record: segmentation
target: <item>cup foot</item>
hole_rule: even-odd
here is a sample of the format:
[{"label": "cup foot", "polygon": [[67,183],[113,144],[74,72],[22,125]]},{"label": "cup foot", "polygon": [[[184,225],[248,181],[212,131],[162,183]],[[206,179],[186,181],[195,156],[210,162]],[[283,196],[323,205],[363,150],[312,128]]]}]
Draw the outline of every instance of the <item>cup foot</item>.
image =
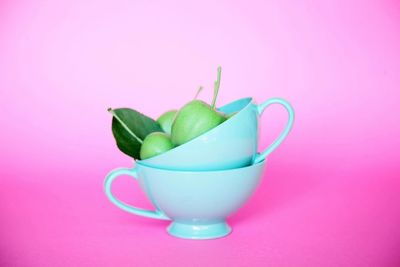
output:
[{"label": "cup foot", "polygon": [[224,221],[219,223],[207,224],[193,224],[176,222],[172,222],[167,228],[167,232],[171,235],[179,238],[190,239],[213,239],[223,237],[229,234],[232,230],[230,226]]}]

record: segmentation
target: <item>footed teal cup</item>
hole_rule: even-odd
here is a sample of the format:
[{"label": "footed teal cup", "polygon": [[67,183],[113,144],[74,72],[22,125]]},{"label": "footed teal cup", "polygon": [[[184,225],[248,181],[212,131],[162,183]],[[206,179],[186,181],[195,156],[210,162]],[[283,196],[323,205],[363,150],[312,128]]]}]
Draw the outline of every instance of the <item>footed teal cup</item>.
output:
[{"label": "footed teal cup", "polygon": [[[219,108],[218,110],[226,114],[233,115],[228,120],[207,132],[181,145],[154,157],[139,161],[140,164],[152,167],[174,170],[188,170],[193,171],[216,170],[237,168],[257,163],[263,160],[281,144],[291,130],[294,119],[294,111],[290,104],[282,98],[272,98],[260,104],[255,104],[253,98],[242,98]],[[275,104],[283,106],[288,111],[288,119],[285,127],[278,137],[266,148],[262,151],[258,153],[259,127],[259,119],[268,106]]]},{"label": "footed teal cup", "polygon": [[[111,171],[106,177],[104,186],[107,197],[118,207],[128,212],[138,215],[156,219],[172,221],[167,229],[168,233],[177,237],[189,239],[211,239],[226,236],[231,232],[231,228],[226,221],[227,217],[236,212],[249,198],[255,190],[261,179],[265,161],[261,161],[253,165],[235,169],[211,171],[184,171],[168,170],[145,166],[137,161],[135,168],[122,168]],[[138,180],[139,185],[154,206],[156,210],[146,210],[129,205],[116,198],[112,193],[111,189],[113,181],[120,175],[129,175]]]}]

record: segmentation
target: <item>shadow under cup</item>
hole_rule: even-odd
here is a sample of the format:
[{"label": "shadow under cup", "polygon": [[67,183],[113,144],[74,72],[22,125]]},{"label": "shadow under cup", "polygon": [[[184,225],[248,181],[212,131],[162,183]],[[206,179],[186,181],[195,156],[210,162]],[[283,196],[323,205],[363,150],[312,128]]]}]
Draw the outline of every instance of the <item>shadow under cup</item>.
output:
[{"label": "shadow under cup", "polygon": [[[244,167],[261,161],[267,157],[274,150],[275,150],[288,134],[292,126],[294,118],[294,113],[293,109],[289,103],[283,99],[279,98],[272,98],[258,105],[254,103],[253,98],[242,98],[221,107],[217,109],[224,113],[233,116],[221,124],[207,132],[193,139],[188,142],[156,156],[148,159],[136,161],[142,165],[159,168],[174,170],[188,170],[192,171],[219,170]],[[270,146],[260,153],[258,153],[259,119],[267,107],[273,104],[281,104],[288,112],[288,121],[285,128],[274,142]]]},{"label": "shadow under cup", "polygon": [[[107,197],[117,206],[126,211],[137,215],[164,220],[173,220],[167,229],[168,233],[177,237],[189,239],[211,239],[226,236],[231,232],[231,228],[226,222],[226,218],[236,212],[251,196],[259,184],[266,161],[262,161],[253,165],[235,169],[212,171],[178,171],[161,169],[150,167],[137,163],[134,168],[127,169],[123,168],[117,169],[108,174],[105,181],[105,189]],[[157,210],[152,211],[136,208],[117,199],[111,192],[112,182],[121,175],[128,175],[137,179],[141,188]]]}]

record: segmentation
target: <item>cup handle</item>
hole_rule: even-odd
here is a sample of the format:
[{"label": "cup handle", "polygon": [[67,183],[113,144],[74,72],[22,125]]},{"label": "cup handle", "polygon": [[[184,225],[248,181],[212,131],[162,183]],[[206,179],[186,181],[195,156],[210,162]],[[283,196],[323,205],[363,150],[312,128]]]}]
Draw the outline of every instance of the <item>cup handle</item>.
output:
[{"label": "cup handle", "polygon": [[128,175],[136,179],[137,175],[137,171],[136,168],[132,169],[122,168],[117,168],[119,169],[112,170],[106,177],[104,182],[104,186],[106,195],[112,203],[123,210],[136,215],[157,219],[164,220],[171,220],[160,211],[156,210],[156,211],[147,210],[131,206],[119,200],[113,195],[111,191],[111,187],[113,182],[118,176],[123,175]]},{"label": "cup handle", "polygon": [[285,100],[281,98],[271,98],[261,104],[257,106],[257,111],[259,116],[261,116],[267,107],[268,107],[273,104],[279,104],[281,105],[287,110],[288,114],[288,120],[286,125],[284,129],[279,136],[275,139],[273,143],[269,146],[262,152],[257,154],[254,160],[254,164],[257,163],[261,162],[263,160],[272,152],[279,146],[286,137],[290,131],[293,125],[294,119],[294,111],[291,105]]}]

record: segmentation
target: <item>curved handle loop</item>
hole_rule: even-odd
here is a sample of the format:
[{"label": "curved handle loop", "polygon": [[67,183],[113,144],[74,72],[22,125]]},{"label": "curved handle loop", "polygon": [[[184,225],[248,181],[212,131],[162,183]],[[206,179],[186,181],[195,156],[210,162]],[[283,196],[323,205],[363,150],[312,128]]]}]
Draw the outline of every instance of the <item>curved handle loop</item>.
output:
[{"label": "curved handle loop", "polygon": [[271,145],[267,147],[264,151],[260,153],[255,157],[254,164],[262,161],[272,152],[279,146],[286,137],[290,131],[293,125],[294,119],[294,111],[291,105],[285,100],[281,98],[272,98],[257,106],[257,111],[259,116],[261,116],[267,107],[268,107],[273,104],[279,104],[283,106],[287,111],[289,116],[288,115],[288,120],[286,125],[284,129],[278,137],[274,141]]},{"label": "curved handle loop", "polygon": [[123,175],[127,175],[131,176],[136,179],[137,173],[136,168],[132,169],[123,168],[119,168],[112,171],[106,176],[104,183],[104,187],[106,195],[112,203],[123,210],[137,215],[156,219],[165,220],[171,220],[165,215],[159,211],[152,211],[134,207],[127,204],[119,200],[113,195],[111,191],[111,187],[113,182],[118,176]]}]

